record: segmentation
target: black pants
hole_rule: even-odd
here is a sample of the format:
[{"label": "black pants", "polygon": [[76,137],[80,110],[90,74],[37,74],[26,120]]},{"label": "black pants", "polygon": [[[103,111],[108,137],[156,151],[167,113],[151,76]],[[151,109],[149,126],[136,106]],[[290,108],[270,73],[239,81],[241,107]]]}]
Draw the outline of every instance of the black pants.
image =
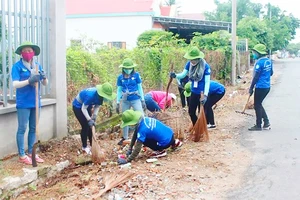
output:
[{"label": "black pants", "polygon": [[173,135],[171,140],[169,144],[166,146],[159,146],[157,145],[157,141],[153,139],[146,139],[144,143],[142,144],[144,145],[155,151],[161,151],[161,150],[169,148],[170,146],[175,144],[175,142],[174,135]]},{"label": "black pants", "polygon": [[270,90],[270,88],[256,88],[254,94],[254,107],[256,115],[256,123],[257,127],[261,127],[262,121],[263,118],[264,124],[269,124],[269,120],[265,110],[263,106],[262,107],[262,103],[265,98],[269,92]]},{"label": "black pants", "polygon": [[207,123],[208,124],[215,125],[214,117],[214,113],[212,108],[213,106],[214,105],[224,96],[225,92],[221,94],[216,94],[208,95],[206,103],[205,102],[204,107]]},{"label": "black pants", "polygon": [[189,105],[189,100],[188,102],[189,97],[185,97],[184,93],[184,89],[182,87],[178,87],[179,92],[181,101],[181,104],[183,108],[186,106],[186,102],[188,107]]},{"label": "black pants", "polygon": [[194,126],[198,118],[196,114],[197,106],[198,108],[198,112],[200,112],[200,94],[196,94],[192,92],[190,97],[189,98],[189,113],[191,120]]},{"label": "black pants", "polygon": [[[89,127],[88,122],[86,118],[83,113],[82,114],[81,108],[77,108],[73,106],[73,110],[75,115],[79,122],[82,128],[81,131],[80,135],[81,135],[82,146],[83,148],[87,147],[87,137],[89,140],[91,146],[92,144],[92,129]],[[91,109],[90,107],[87,109],[90,116],[91,116]]]}]

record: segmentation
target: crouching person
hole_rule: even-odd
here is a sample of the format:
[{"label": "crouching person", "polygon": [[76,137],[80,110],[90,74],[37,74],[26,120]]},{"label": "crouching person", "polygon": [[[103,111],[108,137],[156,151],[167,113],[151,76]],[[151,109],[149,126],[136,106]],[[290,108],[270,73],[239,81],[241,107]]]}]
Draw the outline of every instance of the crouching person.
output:
[{"label": "crouching person", "polygon": [[131,142],[130,146],[126,154],[127,158],[126,159],[122,158],[118,158],[118,164],[125,164],[132,161],[137,157],[140,152],[143,145],[153,150],[153,153],[149,156],[155,158],[162,157],[167,155],[166,149],[170,147],[174,149],[181,146],[182,142],[178,139],[174,140],[174,134],[172,129],[156,119],[148,117],[143,117],[143,115],[140,111],[126,110],[122,115],[122,122],[121,127],[130,126],[134,127],[134,133]]}]

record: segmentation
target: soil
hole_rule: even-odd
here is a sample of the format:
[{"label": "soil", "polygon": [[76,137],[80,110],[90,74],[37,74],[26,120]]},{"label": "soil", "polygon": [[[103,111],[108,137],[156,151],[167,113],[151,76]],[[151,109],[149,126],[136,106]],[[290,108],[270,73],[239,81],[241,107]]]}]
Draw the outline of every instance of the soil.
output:
[{"label": "soil", "polygon": [[[104,187],[106,174],[114,174],[121,175],[123,171],[129,170],[135,174],[123,183],[104,194],[101,199],[190,199],[217,200],[226,199],[227,192],[241,185],[242,175],[251,162],[251,153],[239,143],[239,137],[249,121],[255,121],[254,117],[236,113],[236,109],[242,111],[247,99],[247,93],[250,82],[249,77],[251,73],[246,73],[243,78],[238,80],[239,84],[235,87],[227,86],[225,96],[217,104],[214,110],[217,128],[209,131],[209,142],[194,142],[188,138],[189,132],[184,134],[183,146],[174,151],[169,150],[166,157],[159,158],[157,162],[147,163],[147,152],[141,153],[137,159],[126,169],[116,164],[118,154],[125,153],[127,146],[122,148],[116,144],[121,138],[103,133],[97,133],[98,143],[106,151],[106,161],[99,166],[92,163],[84,165],[75,165],[81,159],[90,157],[80,151],[81,144],[79,135],[69,136],[61,140],[52,140],[43,145],[38,154],[46,161],[44,165],[53,165],[61,161],[69,160],[72,164],[56,176],[40,181],[36,189],[32,188],[20,195],[15,199],[81,199],[90,199]],[[26,166],[17,162],[17,156],[5,160],[1,163],[0,180],[5,176],[21,174],[21,169]],[[179,126],[187,130],[190,124],[188,113],[183,111]],[[254,114],[254,110],[247,110],[248,113]]]}]

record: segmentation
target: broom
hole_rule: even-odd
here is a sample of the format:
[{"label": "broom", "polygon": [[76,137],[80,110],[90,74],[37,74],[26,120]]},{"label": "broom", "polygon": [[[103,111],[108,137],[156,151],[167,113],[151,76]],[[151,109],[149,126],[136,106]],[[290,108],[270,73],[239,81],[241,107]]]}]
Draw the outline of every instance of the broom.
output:
[{"label": "broom", "polygon": [[[38,140],[34,143],[32,151],[32,165],[33,167],[37,167],[36,154],[37,148],[40,142],[39,137],[39,126],[38,128],[39,122],[39,84],[37,81],[35,84],[35,116],[36,120],[35,125],[35,132],[36,140]],[[36,66],[36,73],[38,73],[38,66]]]},{"label": "broom", "polygon": [[[198,118],[196,122],[191,131],[191,133],[193,137],[193,141],[195,142],[199,142],[200,140],[205,142],[209,141],[209,137],[207,127],[207,123],[205,114],[203,105],[201,103],[200,105],[200,114],[199,112]],[[203,97],[203,93],[201,93],[201,98]]]},{"label": "broom", "polygon": [[104,178],[104,180],[105,188],[99,191],[100,192],[92,196],[92,199],[96,199],[99,198],[108,191],[117,186],[125,182],[135,174],[133,172],[125,171],[118,171],[116,172],[107,174]]},{"label": "broom", "polygon": [[99,164],[105,160],[105,155],[103,151],[101,150],[100,146],[97,142],[95,136],[95,126],[92,126],[92,162],[96,164]]}]

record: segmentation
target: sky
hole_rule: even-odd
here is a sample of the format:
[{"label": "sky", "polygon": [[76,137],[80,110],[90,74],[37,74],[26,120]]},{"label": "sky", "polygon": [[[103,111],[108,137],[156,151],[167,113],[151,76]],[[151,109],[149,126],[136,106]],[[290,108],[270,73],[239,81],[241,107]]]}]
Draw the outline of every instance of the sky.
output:
[{"label": "sky", "polygon": [[[181,12],[184,13],[191,13],[207,11],[212,11],[216,9],[216,5],[214,4],[214,0],[179,0],[177,1],[181,6]],[[275,6],[278,6],[282,11],[285,10],[287,11],[287,14],[292,13],[295,17],[300,19],[299,5],[298,7],[296,4],[297,0],[251,0],[251,2],[256,3],[260,3],[264,5],[270,3]],[[299,30],[298,28],[296,37],[294,41],[291,42],[300,42],[300,28]],[[223,2],[227,2],[226,0],[220,1]]]}]

